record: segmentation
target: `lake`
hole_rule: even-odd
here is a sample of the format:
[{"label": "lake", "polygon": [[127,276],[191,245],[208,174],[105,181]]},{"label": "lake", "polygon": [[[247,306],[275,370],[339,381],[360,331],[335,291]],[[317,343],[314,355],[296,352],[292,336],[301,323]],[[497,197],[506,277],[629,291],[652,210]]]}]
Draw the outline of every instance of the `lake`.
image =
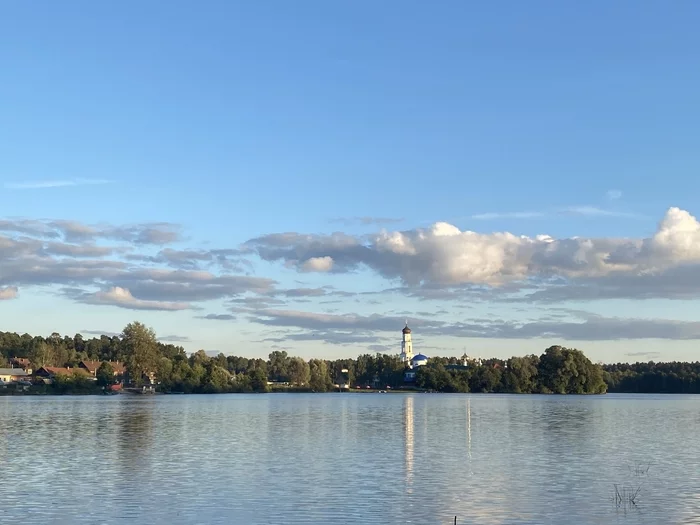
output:
[{"label": "lake", "polygon": [[[39,523],[95,524],[127,521],[154,524],[452,524],[456,515],[459,524],[622,523],[700,523],[700,397],[636,395],[576,396],[346,393],[332,394],[206,395],[202,396],[0,397],[0,520],[4,523]],[[615,483],[624,502],[614,503]],[[634,505],[627,500],[639,489]]]}]

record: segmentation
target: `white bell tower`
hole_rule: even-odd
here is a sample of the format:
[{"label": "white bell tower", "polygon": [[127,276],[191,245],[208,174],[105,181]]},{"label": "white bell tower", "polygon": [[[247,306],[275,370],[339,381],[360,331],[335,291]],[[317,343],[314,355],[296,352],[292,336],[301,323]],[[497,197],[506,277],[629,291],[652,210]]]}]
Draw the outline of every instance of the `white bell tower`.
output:
[{"label": "white bell tower", "polygon": [[413,358],[412,340],[411,335],[411,331],[406,321],[406,324],[402,331],[402,339],[400,359],[405,363],[410,366],[411,361]]}]

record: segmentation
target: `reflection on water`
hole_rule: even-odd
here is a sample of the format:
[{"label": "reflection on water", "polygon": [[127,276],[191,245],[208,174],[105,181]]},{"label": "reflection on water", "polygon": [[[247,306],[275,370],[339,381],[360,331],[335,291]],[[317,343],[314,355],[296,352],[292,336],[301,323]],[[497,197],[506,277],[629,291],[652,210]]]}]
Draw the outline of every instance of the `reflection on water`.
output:
[{"label": "reflection on water", "polygon": [[405,455],[407,494],[412,494],[413,476],[414,446],[414,417],[413,408],[414,396],[405,396],[404,403],[404,417],[405,435],[404,439]]},{"label": "reflection on water", "polygon": [[471,398],[467,398],[466,403],[466,419],[467,433],[466,431],[467,439],[467,454],[470,474],[472,474],[471,465],[472,460],[471,441]]},{"label": "reflection on water", "polygon": [[[137,521],[158,524],[204,524],[451,523],[456,514],[462,523],[700,523],[700,396],[625,396],[583,397],[473,395],[360,394],[168,396],[140,396],[0,398],[0,450],[2,523],[116,523]],[[637,508],[615,506],[611,497],[614,483],[632,487],[643,485]],[[635,464],[652,462],[645,475],[634,472]]]}]

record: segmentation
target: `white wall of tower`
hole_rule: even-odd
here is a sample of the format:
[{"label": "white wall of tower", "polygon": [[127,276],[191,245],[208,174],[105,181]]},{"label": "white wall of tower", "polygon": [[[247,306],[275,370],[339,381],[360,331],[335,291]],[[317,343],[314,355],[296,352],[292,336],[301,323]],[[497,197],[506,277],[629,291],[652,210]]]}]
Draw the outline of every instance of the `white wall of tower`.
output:
[{"label": "white wall of tower", "polygon": [[407,334],[403,334],[401,352],[402,356],[405,361],[410,361],[413,357],[412,341],[411,334],[409,333]]}]

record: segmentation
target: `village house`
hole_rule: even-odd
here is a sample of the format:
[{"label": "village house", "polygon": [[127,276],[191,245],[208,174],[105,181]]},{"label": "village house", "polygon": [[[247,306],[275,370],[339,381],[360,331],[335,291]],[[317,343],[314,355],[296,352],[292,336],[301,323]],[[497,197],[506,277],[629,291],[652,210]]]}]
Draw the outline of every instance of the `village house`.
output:
[{"label": "village house", "polygon": [[82,368],[60,367],[52,367],[46,366],[38,369],[34,374],[34,376],[43,380],[49,383],[54,380],[58,376],[70,376],[74,374],[81,374],[90,379],[94,379],[87,370]]},{"label": "village house", "polygon": [[0,368],[0,384],[5,384],[28,380],[30,375],[27,371],[20,368]]},{"label": "village house", "polygon": [[26,371],[30,374],[32,373],[31,366],[31,362],[29,358],[14,357],[10,359],[10,363],[11,367],[15,368],[19,368]]},{"label": "village house", "polygon": [[[88,372],[95,378],[97,371],[103,362],[104,361],[90,361],[84,360],[79,363],[78,367]],[[125,372],[125,368],[124,364],[117,361],[107,361],[108,364],[111,365],[114,372],[114,377],[123,376]]]}]

